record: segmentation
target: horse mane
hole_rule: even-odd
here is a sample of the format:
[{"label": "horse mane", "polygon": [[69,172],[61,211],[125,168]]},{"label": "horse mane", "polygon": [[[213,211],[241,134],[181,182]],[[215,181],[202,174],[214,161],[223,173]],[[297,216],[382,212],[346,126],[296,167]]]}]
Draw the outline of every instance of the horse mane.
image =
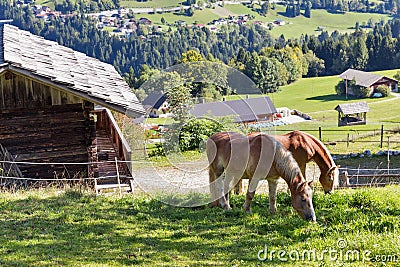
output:
[{"label": "horse mane", "polygon": [[292,155],[291,151],[286,150],[280,142],[276,141],[275,144],[275,155],[274,159],[275,167],[280,174],[283,179],[289,184],[293,183],[296,176],[300,175],[300,178],[301,176],[304,181],[305,179],[302,174],[299,166],[297,162]]},{"label": "horse mane", "polygon": [[303,132],[297,132],[304,135],[311,139],[320,149],[319,149],[323,154],[324,158],[328,158],[332,166],[336,166],[332,157],[325,145],[318,139],[313,136],[313,135]]}]

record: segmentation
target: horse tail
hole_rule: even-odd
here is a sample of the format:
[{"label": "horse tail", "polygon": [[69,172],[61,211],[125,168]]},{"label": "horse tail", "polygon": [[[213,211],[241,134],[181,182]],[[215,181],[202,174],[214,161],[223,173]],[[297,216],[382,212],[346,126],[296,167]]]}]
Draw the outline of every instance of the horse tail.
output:
[{"label": "horse tail", "polygon": [[209,164],[209,179],[210,193],[211,207],[219,206],[218,205],[218,191],[216,187],[216,179],[220,176],[217,173],[218,164],[217,160],[217,150],[218,150],[217,146],[211,136],[207,141],[206,144],[206,152]]}]

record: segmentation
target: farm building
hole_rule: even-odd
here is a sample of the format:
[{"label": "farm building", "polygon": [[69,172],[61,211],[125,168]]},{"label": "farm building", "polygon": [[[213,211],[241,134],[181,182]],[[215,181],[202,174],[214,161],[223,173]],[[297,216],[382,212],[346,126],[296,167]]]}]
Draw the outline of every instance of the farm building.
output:
[{"label": "farm building", "polygon": [[158,117],[162,114],[166,114],[167,113],[169,109],[169,105],[167,100],[167,96],[163,93],[161,92],[153,91],[144,99],[142,103],[145,109],[148,116],[152,118],[154,118]]},{"label": "farm building", "polygon": [[334,110],[338,111],[338,126],[358,125],[362,125],[366,124],[366,113],[370,111],[370,109],[365,101],[360,102],[350,103],[344,104],[340,104],[334,108],[336,109]]},{"label": "farm building", "polygon": [[[62,46],[7,24],[0,24],[0,145],[3,149],[1,153],[13,160],[40,164],[18,165],[20,175],[26,178],[53,178],[65,175],[70,178],[101,175],[102,166],[75,164],[79,163],[96,162],[99,155],[109,154],[120,159],[129,159],[129,147],[123,137],[109,109],[135,117],[142,116],[145,112],[143,107],[124,80],[111,65],[99,61],[84,54]],[[43,163],[65,163],[65,165],[56,164],[48,165]],[[96,110],[95,104],[104,108]]]},{"label": "farm building", "polygon": [[207,117],[219,117],[232,116],[235,122],[239,122],[246,123],[258,121],[272,121],[274,115],[277,111],[274,105],[269,97],[260,97],[258,98],[249,98],[237,100],[196,104],[190,111],[190,113],[198,118]]},{"label": "farm building", "polygon": [[[338,76],[338,77],[343,79],[349,82],[355,79],[357,85],[371,89],[371,94],[373,94],[375,88],[376,88],[381,85],[385,85],[389,87],[391,91],[393,91],[397,92],[398,90],[398,81],[388,77],[376,74],[366,72],[352,69],[349,69],[344,72]],[[351,88],[349,88],[349,94],[352,95]]]}]

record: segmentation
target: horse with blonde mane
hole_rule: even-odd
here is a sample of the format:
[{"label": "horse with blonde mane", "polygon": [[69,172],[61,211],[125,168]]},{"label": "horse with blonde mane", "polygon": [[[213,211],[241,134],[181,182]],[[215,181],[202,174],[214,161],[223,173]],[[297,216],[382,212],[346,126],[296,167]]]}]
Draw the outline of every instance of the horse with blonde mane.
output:
[{"label": "horse with blonde mane", "polygon": [[[312,181],[307,183],[297,163],[290,152],[285,149],[283,145],[268,135],[245,136],[238,133],[230,132],[221,132],[213,135],[207,140],[206,149],[207,155],[209,162],[209,176],[212,206],[220,204],[223,209],[230,209],[229,198],[229,191],[240,179],[244,178],[249,179],[249,183],[244,206],[245,211],[250,212],[250,204],[254,196],[258,184],[260,180],[267,179],[269,187],[269,201],[271,214],[276,212],[276,200],[277,182],[280,176],[285,180],[290,190],[292,201],[292,205],[301,217],[306,220],[316,221],[315,214],[312,202]],[[225,170],[225,179],[221,178]]]},{"label": "horse with blonde mane", "polygon": [[[331,155],[325,145],[315,137],[307,133],[296,130],[283,135],[274,135],[273,137],[279,141],[284,147],[286,149],[290,151],[297,162],[302,172],[305,177],[306,165],[308,162],[313,161],[317,164],[320,170],[320,175],[319,180],[325,193],[329,193],[333,192],[335,187],[338,186],[339,178],[339,166],[336,165]],[[242,192],[242,184],[240,180],[235,188],[235,192],[238,193]],[[263,133],[256,132],[254,133],[250,133],[249,136],[256,136]]]}]

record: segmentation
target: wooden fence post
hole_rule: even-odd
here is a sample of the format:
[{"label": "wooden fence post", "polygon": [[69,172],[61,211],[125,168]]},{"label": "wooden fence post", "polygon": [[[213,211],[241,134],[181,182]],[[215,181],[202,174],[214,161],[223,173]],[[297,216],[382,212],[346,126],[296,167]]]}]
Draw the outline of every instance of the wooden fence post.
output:
[{"label": "wooden fence post", "polygon": [[320,126],[319,127],[319,140],[322,141],[322,130]]},{"label": "wooden fence post", "polygon": [[120,181],[119,170],[118,166],[118,162],[117,157],[115,157],[115,161],[117,176],[117,180],[119,192],[120,197],[122,195],[122,191]]},{"label": "wooden fence post", "polygon": [[380,144],[380,148],[384,147],[383,146],[383,140],[384,130],[384,126],[382,123],[381,128],[381,135]]},{"label": "wooden fence post", "polygon": [[387,136],[388,140],[388,144],[387,157],[387,172],[389,176],[390,173],[390,136]]}]

